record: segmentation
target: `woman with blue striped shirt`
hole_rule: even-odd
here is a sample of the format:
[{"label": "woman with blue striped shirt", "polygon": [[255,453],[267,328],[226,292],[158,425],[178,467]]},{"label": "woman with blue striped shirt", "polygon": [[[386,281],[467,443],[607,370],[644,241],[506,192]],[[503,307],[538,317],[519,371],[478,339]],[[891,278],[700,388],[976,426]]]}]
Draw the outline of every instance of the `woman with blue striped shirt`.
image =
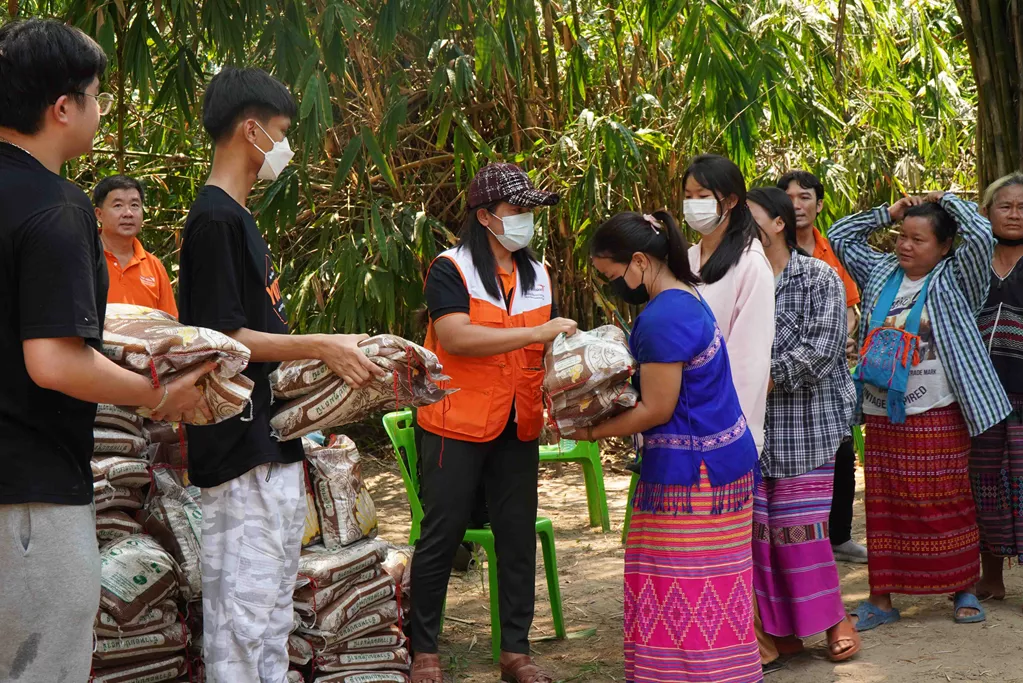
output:
[{"label": "woman with blue striped shirt", "polygon": [[[861,632],[900,619],[891,594],[955,594],[953,617],[957,623],[980,623],[986,617],[972,590],[979,577],[979,538],[968,472],[969,439],[1002,420],[1011,411],[1006,395],[986,353],[974,318],[987,297],[994,241],[990,224],[974,206],[950,193],[934,192],[925,199],[911,197],[837,221],[830,231],[830,241],[841,262],[863,290],[860,362],[855,371],[859,404],[866,418],[865,499],[871,596],[852,613]],[[895,254],[882,254],[867,243],[871,234],[894,223],[901,220]]]}]

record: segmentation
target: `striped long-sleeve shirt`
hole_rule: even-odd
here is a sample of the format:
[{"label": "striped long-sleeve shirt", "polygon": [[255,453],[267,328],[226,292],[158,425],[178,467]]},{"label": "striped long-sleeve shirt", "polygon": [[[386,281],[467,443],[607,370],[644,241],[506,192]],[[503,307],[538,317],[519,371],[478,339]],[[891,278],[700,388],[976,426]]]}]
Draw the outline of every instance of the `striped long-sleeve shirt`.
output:
[{"label": "striped long-sleeve shirt", "polygon": [[[975,319],[986,299],[990,284],[990,268],[995,242],[989,221],[978,213],[974,204],[947,193],[942,197],[941,206],[957,221],[961,242],[951,255],[936,266],[928,290],[927,304],[933,327],[938,354],[971,435],[980,434],[1005,418],[1012,409],[984,345]],[[837,221],[828,232],[831,245],[844,266],[863,291],[863,313],[859,336],[859,346],[865,341],[874,307],[886,282],[898,266],[897,256],[876,251],[868,243],[868,238],[875,230],[892,225],[887,204]]]}]

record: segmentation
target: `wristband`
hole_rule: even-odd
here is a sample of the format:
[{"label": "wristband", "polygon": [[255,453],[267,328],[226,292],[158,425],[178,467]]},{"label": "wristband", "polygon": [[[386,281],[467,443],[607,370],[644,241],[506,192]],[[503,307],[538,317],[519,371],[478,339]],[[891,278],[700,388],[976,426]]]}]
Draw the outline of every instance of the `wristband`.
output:
[{"label": "wristband", "polygon": [[168,400],[169,396],[169,388],[166,384],[164,387],[164,392],[162,397],[158,404],[151,410],[151,414],[158,413]]}]

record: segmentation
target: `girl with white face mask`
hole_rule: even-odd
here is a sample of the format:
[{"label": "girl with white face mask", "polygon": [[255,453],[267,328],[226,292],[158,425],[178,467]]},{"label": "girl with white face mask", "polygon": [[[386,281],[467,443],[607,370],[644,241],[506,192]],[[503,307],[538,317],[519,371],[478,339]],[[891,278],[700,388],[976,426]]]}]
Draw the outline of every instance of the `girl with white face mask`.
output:
[{"label": "girl with white face mask", "polygon": [[412,600],[409,636],[415,654],[411,678],[414,683],[443,683],[437,639],[453,557],[469,524],[481,521],[473,508],[482,487],[497,542],[501,631],[501,681],[551,683],[552,678],[533,663],[527,638],[533,617],[536,558],[535,529],[539,449],[538,440],[543,420],[542,390],[544,346],[562,333],[574,334],[576,322],[558,317],[549,274],[528,248],[534,234],[533,209],[558,203],[558,195],[536,189],[524,171],[509,163],[485,165],[474,177],[468,191],[469,210],[456,247],[441,254],[430,267],[425,284],[428,319],[426,346],[437,354],[456,392],[440,403],[418,410],[417,422],[422,431],[421,466],[422,532],[411,567]]}]

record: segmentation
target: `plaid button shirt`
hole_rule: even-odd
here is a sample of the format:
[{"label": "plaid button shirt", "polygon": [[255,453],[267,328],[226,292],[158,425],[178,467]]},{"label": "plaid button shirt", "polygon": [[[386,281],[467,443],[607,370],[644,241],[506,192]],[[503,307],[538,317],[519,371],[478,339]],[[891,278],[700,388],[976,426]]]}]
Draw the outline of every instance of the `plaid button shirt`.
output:
[{"label": "plaid button shirt", "polygon": [[842,281],[828,264],[794,251],[776,286],[775,295],[775,336],[772,349],[771,374],[775,388],[768,394],[765,447],[761,457],[761,468],[765,477],[778,478],[794,477],[822,466],[833,458],[842,439],[847,436],[855,402],[855,389],[846,362],[845,347],[847,332],[846,295]]},{"label": "plaid button shirt", "polygon": [[[976,205],[947,192],[940,204],[956,221],[961,240],[951,256],[940,262],[934,269],[927,296],[928,313],[932,322],[938,354],[971,436],[976,436],[1003,420],[1011,411],[1011,406],[981,338],[976,319],[988,295],[990,284],[990,271],[995,242],[990,222],[977,212]],[[875,251],[868,243],[869,234],[893,223],[886,205],[839,220],[830,228],[829,236],[833,249],[862,290],[863,315],[859,335],[859,347],[864,343],[874,307],[886,282],[898,266],[897,256]]]}]

